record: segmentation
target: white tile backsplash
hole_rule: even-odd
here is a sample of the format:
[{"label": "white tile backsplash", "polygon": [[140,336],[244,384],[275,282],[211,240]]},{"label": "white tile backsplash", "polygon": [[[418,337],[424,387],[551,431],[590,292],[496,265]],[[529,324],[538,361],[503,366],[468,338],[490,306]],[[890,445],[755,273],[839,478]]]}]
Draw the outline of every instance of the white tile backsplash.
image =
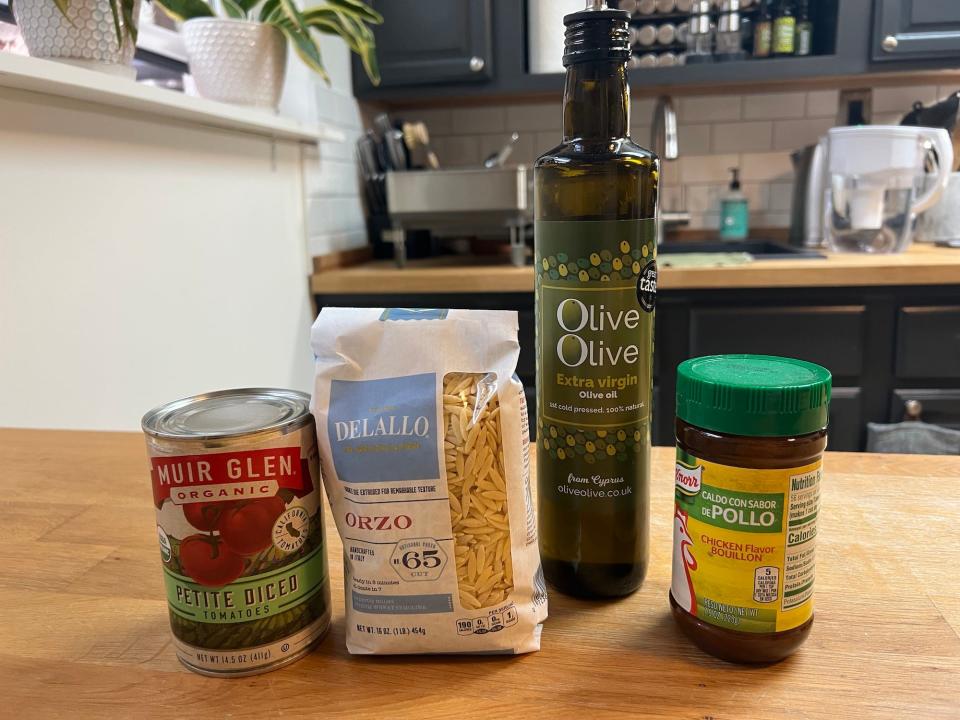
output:
[{"label": "white tile backsplash", "polygon": [[932,86],[877,87],[873,91],[872,108],[874,113],[897,112],[901,116],[910,111],[914,102],[919,101],[925,104],[933,103],[938,97],[938,87]]},{"label": "white tile backsplash", "polygon": [[741,121],[732,123],[718,123],[713,125],[712,146],[717,152],[765,152],[771,150],[773,137],[773,123],[769,121]]},{"label": "white tile backsplash", "polygon": [[505,127],[510,131],[525,132],[547,130],[555,130],[559,133],[562,129],[562,108],[555,102],[549,103],[527,104],[508,106],[506,110]]},{"label": "white tile backsplash", "polygon": [[683,153],[687,154],[701,155],[708,154],[712,151],[711,140],[711,125],[707,124],[680,124],[678,128],[678,143]]},{"label": "white tile backsplash", "polygon": [[[794,175],[789,153],[817,141],[835,123],[839,94],[835,88],[800,92],[775,92],[758,94],[686,96],[673,99],[678,116],[679,160],[662,164],[661,205],[666,210],[687,210],[692,216],[691,228],[716,228],[718,223],[719,198],[729,185],[729,167],[740,167],[744,192],[750,200],[752,223],[758,227],[789,227]],[[514,129],[522,135],[511,161],[531,164],[535,158],[559,144],[562,137],[562,112],[557,102],[529,102],[516,104],[396,111],[396,116],[427,122],[443,166],[474,165],[497,149]],[[960,89],[956,86],[885,87],[873,90],[874,123],[898,121],[916,99],[926,104]],[[638,97],[631,102],[631,136],[638,144],[650,148],[652,116],[656,100]]]},{"label": "white tile backsplash", "polygon": [[743,154],[741,164],[741,178],[745,181],[791,181],[793,176],[793,168],[789,152],[774,152],[770,153],[759,153]]},{"label": "white tile backsplash", "polygon": [[754,95],[748,95],[743,98],[743,118],[748,120],[785,119],[803,117],[806,110],[806,97],[804,93],[792,92],[794,93],[774,93]]},{"label": "white tile backsplash", "polygon": [[479,136],[448,136],[431,139],[433,148],[437,155],[441,166],[447,168],[479,165],[481,161],[480,140]]},{"label": "white tile backsplash", "polygon": [[784,120],[774,121],[773,149],[791,151],[800,149],[808,145],[816,144],[819,140],[834,124],[834,120],[830,118],[804,118],[806,119]]},{"label": "white tile backsplash", "polygon": [[457,108],[452,110],[452,122],[458,133],[492,133],[507,130],[506,119],[507,114],[505,108],[501,106],[471,106],[463,108]]},{"label": "white tile backsplash", "polygon": [[720,183],[728,180],[730,176],[729,168],[740,165],[740,156],[736,154],[694,156],[683,155],[682,150],[678,160],[679,166],[679,179],[685,186],[694,183]]},{"label": "white tile backsplash", "polygon": [[805,113],[807,117],[824,117],[835,118],[838,109],[839,99],[839,90],[820,90],[808,92],[806,98],[806,108]]},{"label": "white tile backsplash", "polygon": [[683,122],[709,122],[733,120],[741,119],[741,96],[737,95],[724,96],[720,95],[703,96],[683,97],[679,99],[679,119]]}]

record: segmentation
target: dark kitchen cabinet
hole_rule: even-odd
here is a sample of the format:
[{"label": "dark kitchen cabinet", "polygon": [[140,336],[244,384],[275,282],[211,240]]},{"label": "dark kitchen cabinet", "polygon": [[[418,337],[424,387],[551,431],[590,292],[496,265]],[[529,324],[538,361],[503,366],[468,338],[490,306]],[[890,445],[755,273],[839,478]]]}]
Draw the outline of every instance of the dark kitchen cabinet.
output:
[{"label": "dark kitchen cabinet", "polygon": [[[762,289],[660,290],[657,301],[652,438],[656,445],[674,444],[676,365],[697,355],[742,352],[797,357],[820,363],[832,371],[835,387],[831,404],[829,449],[837,451],[860,451],[866,447],[866,423],[900,422],[907,400],[920,400],[923,421],[960,429],[960,286],[927,287],[781,288]],[[450,307],[518,310],[521,352],[516,372],[526,387],[532,427],[536,427],[533,293],[467,293],[400,295],[368,293],[344,295],[316,295],[317,308],[327,305],[367,307]]]},{"label": "dark kitchen cabinet", "polygon": [[899,378],[960,378],[960,307],[919,306],[902,308],[898,315],[896,372]]},{"label": "dark kitchen cabinet", "polygon": [[[384,82],[378,87],[371,86],[358,61],[354,60],[354,90],[358,98],[391,109],[492,98],[499,102],[537,97],[559,103],[564,83],[563,72],[531,74],[528,53],[528,23],[536,21],[526,0],[373,0],[386,22],[375,30]],[[688,92],[721,92],[728,87],[734,92],[774,92],[788,85],[816,79],[841,78],[852,80],[866,73],[917,72],[960,66],[960,0],[811,0],[810,7],[815,21],[814,54],[806,57],[784,57],[630,70],[632,93],[650,96]],[[888,53],[883,45],[896,46]]]},{"label": "dark kitchen cabinet", "polygon": [[[376,0],[370,4],[384,16],[384,23],[374,29],[379,63],[382,77],[381,88],[438,84],[486,82],[491,78],[493,70],[492,0]],[[359,93],[373,89],[363,71],[353,73]]]},{"label": "dark kitchen cabinet", "polygon": [[905,418],[907,402],[914,401],[919,403],[919,419],[925,422],[950,428],[960,430],[960,389],[938,389],[919,388],[915,389],[898,389],[893,392],[890,409],[889,422],[899,422]]},{"label": "dark kitchen cabinet", "polygon": [[955,67],[960,61],[960,3],[955,0],[875,0],[874,15],[874,31],[871,46],[871,58],[878,63],[900,60],[924,60],[951,61]]}]

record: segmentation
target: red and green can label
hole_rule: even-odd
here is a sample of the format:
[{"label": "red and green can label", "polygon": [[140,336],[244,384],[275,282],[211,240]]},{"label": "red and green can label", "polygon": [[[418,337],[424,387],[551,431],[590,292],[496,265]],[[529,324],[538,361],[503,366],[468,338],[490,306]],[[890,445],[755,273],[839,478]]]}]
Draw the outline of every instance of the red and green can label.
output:
[{"label": "red and green can label", "polygon": [[231,449],[201,449],[148,437],[154,501],[157,511],[157,530],[174,645],[182,661],[193,669],[212,674],[244,674],[264,669],[297,655],[326,631],[330,612],[328,572],[324,536],[322,491],[313,423],[262,445]]}]

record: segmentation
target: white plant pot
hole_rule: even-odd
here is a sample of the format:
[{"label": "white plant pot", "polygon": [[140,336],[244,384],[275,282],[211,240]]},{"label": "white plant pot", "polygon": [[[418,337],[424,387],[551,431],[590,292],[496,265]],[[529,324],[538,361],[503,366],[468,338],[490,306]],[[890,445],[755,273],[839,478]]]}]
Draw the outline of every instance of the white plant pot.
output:
[{"label": "white plant pot", "polygon": [[276,109],[282,92],[287,62],[286,41],[282,33],[273,26],[251,21],[215,18],[195,18],[182,23],[181,32],[188,57],[190,68],[198,93],[205,98],[236,104]]},{"label": "white plant pot", "polygon": [[[30,56],[55,60],[128,77],[135,78],[135,70],[130,67],[136,49],[123,28],[123,44],[119,46],[109,0],[70,0],[67,19],[52,0],[14,0],[13,11]],[[140,13],[141,0],[136,0],[133,17],[136,24]]]}]

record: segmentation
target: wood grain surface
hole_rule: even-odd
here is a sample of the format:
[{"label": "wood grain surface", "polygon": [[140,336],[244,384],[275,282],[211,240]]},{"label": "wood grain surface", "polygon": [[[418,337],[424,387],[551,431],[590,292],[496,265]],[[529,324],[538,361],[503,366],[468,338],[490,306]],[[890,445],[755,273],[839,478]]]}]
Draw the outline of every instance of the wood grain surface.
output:
[{"label": "wood grain surface", "polygon": [[[827,253],[827,259],[762,260],[739,266],[719,267],[660,268],[657,287],[664,290],[684,289],[810,287],[838,287],[960,284],[960,251],[915,244],[909,251],[900,254],[884,255]],[[409,262],[405,268],[399,269],[390,261],[377,261],[313,273],[311,280],[312,293],[319,294],[530,292],[534,289],[533,266],[518,268],[503,262],[496,264],[486,259],[447,256]]]},{"label": "wood grain surface", "polygon": [[759,668],[733,666],[703,655],[675,630],[667,606],[671,545],[672,449],[658,448],[654,454],[652,498],[652,551],[649,577],[637,594],[616,602],[578,602],[553,591],[540,653],[514,657],[351,657],[345,652],[341,545],[331,522],[327,528],[335,607],[331,633],[315,652],[286,669],[245,679],[210,679],[193,674],[179,664],[171,647],[143,440],[138,434],[0,430],[0,694],[5,718],[263,718],[270,717],[417,718],[644,717],[701,720],[781,718],[960,718],[960,584],[957,580],[960,458],[835,454],[826,457],[818,556],[816,619],[809,641],[796,655],[777,665]]}]

